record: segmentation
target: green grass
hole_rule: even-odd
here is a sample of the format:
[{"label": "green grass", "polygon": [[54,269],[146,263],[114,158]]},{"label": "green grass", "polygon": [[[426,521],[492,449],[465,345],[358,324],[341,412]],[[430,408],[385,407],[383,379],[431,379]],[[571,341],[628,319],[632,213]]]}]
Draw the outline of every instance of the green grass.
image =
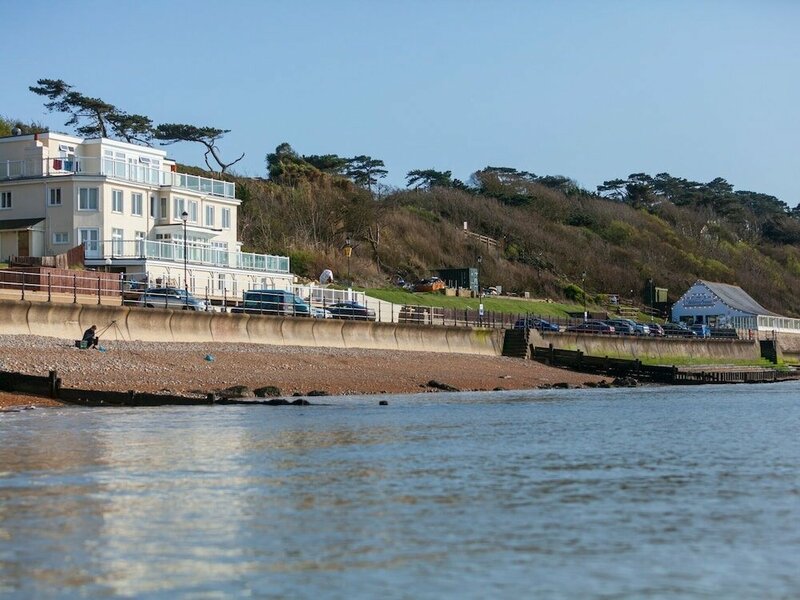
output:
[{"label": "green grass", "polygon": [[[484,311],[517,315],[522,314],[566,318],[569,312],[579,312],[583,310],[582,305],[572,304],[552,303],[494,296],[483,296]],[[397,289],[368,289],[364,291],[368,296],[401,305],[418,305],[436,307],[477,310],[480,300],[476,298],[457,297],[434,293],[415,293]],[[598,310],[590,305],[588,311]]]},{"label": "green grass", "polygon": [[669,356],[671,357],[651,358],[642,358],[641,363],[647,365],[655,365],[684,367],[717,366],[726,365],[731,366],[752,367],[785,369],[786,366],[776,365],[764,358],[756,359],[705,358],[697,358],[686,356]]}]

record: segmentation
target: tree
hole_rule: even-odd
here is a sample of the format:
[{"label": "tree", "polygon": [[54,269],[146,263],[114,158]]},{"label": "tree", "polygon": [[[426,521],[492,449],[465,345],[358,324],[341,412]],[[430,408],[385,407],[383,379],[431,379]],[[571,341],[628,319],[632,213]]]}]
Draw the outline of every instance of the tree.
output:
[{"label": "tree", "polygon": [[407,187],[414,187],[415,189],[424,188],[429,189],[433,187],[452,187],[453,183],[451,171],[439,171],[432,169],[418,170],[409,171],[406,176],[407,182]]},{"label": "tree", "polygon": [[159,124],[154,131],[154,137],[162,142],[162,146],[184,141],[199,143],[206,147],[204,158],[209,170],[216,171],[209,162],[209,157],[212,157],[219,167],[219,172],[224,174],[227,169],[244,158],[244,153],[237,159],[229,163],[224,163],[220,157],[217,142],[229,131],[210,127],[201,127],[185,124]]},{"label": "tree", "polygon": [[352,180],[355,184],[367,188],[371,193],[373,184],[374,185],[381,179],[387,176],[388,172],[385,168],[384,161],[380,160],[364,155],[360,155],[348,160],[345,175]]},{"label": "tree", "polygon": [[117,113],[117,109],[112,105],[98,98],[93,98],[74,91],[70,85],[61,80],[39,79],[36,86],[30,86],[29,90],[39,95],[47,97],[50,101],[45,103],[45,107],[51,112],[55,111],[64,112],[71,115],[64,125],[75,127],[76,132],[85,137],[108,137],[108,126],[109,118]]},{"label": "tree", "polygon": [[42,133],[48,131],[46,127],[38,123],[34,123],[26,124],[21,121],[11,119],[4,117],[0,117],[0,137],[12,136],[15,129],[19,129],[22,135],[26,135],[36,133]]},{"label": "tree", "polygon": [[106,117],[109,123],[113,132],[119,137],[124,139],[129,143],[133,143],[137,142],[145,145],[149,145],[153,138],[154,133],[152,120],[146,116],[133,114],[129,114],[122,112],[116,112]]},{"label": "tree", "polygon": [[327,154],[323,155],[303,155],[302,159],[322,172],[327,173],[331,175],[344,176],[348,165],[349,159],[333,154]]}]

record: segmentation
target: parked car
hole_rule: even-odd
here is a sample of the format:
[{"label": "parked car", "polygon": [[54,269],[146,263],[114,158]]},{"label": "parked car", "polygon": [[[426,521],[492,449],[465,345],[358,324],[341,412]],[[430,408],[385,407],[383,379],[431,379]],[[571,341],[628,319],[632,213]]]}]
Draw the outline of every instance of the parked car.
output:
[{"label": "parked car", "polygon": [[709,326],[704,324],[694,324],[689,327],[698,337],[707,338],[711,336],[711,330]]},{"label": "parked car", "polygon": [[355,320],[375,320],[376,314],[374,310],[354,301],[344,301],[329,305],[327,308],[331,313],[333,318]]},{"label": "parked car", "polygon": [[614,327],[616,334],[621,335],[635,335],[636,332],[633,326],[628,322],[624,320],[615,320],[605,320],[604,322]]},{"label": "parked car", "polygon": [[564,330],[568,332],[588,333],[605,334],[615,334],[615,327],[599,320],[588,320],[579,324],[570,326]]},{"label": "parked car", "polygon": [[333,318],[333,314],[331,312],[328,308],[317,307],[315,306],[311,306],[311,316],[314,318]]},{"label": "parked car", "polygon": [[710,333],[710,337],[714,338],[735,339],[739,339],[739,335],[736,329],[732,327],[720,327],[716,328],[711,328]]},{"label": "parked car", "polygon": [[161,288],[148,288],[142,294],[138,304],[147,308],[164,308],[178,310],[184,310],[203,311],[207,310],[207,305],[205,301],[196,298],[183,289],[171,287],[163,287]]},{"label": "parked car", "polygon": [[525,318],[521,318],[516,321],[513,326],[514,329],[536,329],[543,332],[556,332],[560,331],[560,327],[558,325],[537,317],[529,317]]},{"label": "parked car", "polygon": [[665,335],[665,331],[661,325],[655,322],[650,322],[646,324],[648,325],[650,332],[650,336],[656,336],[660,337]]},{"label": "parked car", "polygon": [[283,290],[248,290],[244,292],[242,306],[232,308],[231,313],[262,314],[307,317],[311,316],[311,307],[301,298],[290,292]]},{"label": "parked car", "polygon": [[[626,330],[630,328],[630,334],[635,335],[649,335],[650,333],[649,327],[645,324],[639,323],[631,319],[619,318],[621,319],[610,319],[608,322],[616,327],[618,326],[622,327],[627,324]],[[620,333],[619,327],[617,333]]]},{"label": "parked car", "polygon": [[661,326],[666,336],[685,337],[696,337],[696,333],[683,324],[671,322],[667,322]]}]

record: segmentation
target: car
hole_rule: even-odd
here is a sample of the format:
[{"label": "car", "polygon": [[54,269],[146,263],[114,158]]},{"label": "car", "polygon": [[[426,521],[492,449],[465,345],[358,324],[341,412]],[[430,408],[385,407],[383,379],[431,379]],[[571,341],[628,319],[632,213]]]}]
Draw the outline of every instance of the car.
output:
[{"label": "car", "polygon": [[684,337],[697,337],[696,333],[683,324],[671,322],[666,322],[661,327],[665,336]]},{"label": "car", "polygon": [[208,307],[205,301],[198,299],[183,289],[171,287],[162,287],[160,288],[149,288],[142,292],[139,304],[147,308],[161,308],[200,311],[207,311]]},{"label": "car", "polygon": [[635,327],[625,320],[612,320],[614,319],[602,321],[609,325],[613,326],[616,334],[621,335],[636,335]]},{"label": "car", "polygon": [[711,336],[711,330],[709,326],[704,324],[694,324],[689,327],[698,337],[707,338]]},{"label": "car", "polygon": [[537,317],[529,317],[525,318],[521,318],[516,321],[513,326],[514,329],[535,329],[544,332],[556,332],[560,331],[560,327],[558,325]]},{"label": "car", "polygon": [[283,290],[265,289],[261,290],[248,290],[244,292],[242,305],[231,309],[232,313],[281,315],[286,316],[307,317],[311,316],[311,308],[306,301],[291,292]]},{"label": "car", "polygon": [[598,320],[588,320],[578,324],[570,326],[565,329],[566,332],[605,334],[615,334],[615,327],[605,322]]},{"label": "car", "polygon": [[354,301],[343,301],[326,306],[334,318],[340,319],[357,320],[375,320],[376,314],[374,310]]},{"label": "car", "polygon": [[621,319],[610,319],[608,322],[616,327],[619,326],[627,325],[630,330],[630,334],[635,335],[649,335],[650,331],[648,326],[637,322],[631,319],[619,318]]},{"label": "car", "polygon": [[650,332],[650,336],[660,337],[665,335],[663,327],[659,324],[655,322],[650,322],[646,324],[649,328]]},{"label": "car", "polygon": [[739,339],[738,331],[734,328],[729,326],[723,327],[717,327],[711,328],[710,333],[710,337],[714,338],[731,339]]},{"label": "car", "polygon": [[314,318],[333,318],[333,315],[329,309],[315,306],[311,306],[311,316]]}]

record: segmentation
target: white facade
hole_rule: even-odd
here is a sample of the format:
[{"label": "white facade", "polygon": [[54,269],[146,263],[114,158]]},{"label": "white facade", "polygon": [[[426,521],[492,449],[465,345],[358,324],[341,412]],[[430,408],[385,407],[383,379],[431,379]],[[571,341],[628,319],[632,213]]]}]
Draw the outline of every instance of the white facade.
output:
[{"label": "white facade", "polygon": [[82,243],[87,266],[125,274],[125,279],[186,288],[198,296],[218,299],[239,297],[246,288],[289,288],[293,281],[288,257],[242,253],[237,231],[239,201],[232,183],[177,172],[175,162],[167,158],[164,150],[107,139],[85,139],[62,134],[46,133],[0,138],[0,262],[12,256],[37,256],[61,254]]},{"label": "white facade", "polygon": [[679,322],[700,323],[716,327],[732,327],[740,329],[797,333],[800,329],[800,320],[781,316],[768,310],[762,306],[738,286],[713,282],[698,280],[672,306],[672,321]]}]

